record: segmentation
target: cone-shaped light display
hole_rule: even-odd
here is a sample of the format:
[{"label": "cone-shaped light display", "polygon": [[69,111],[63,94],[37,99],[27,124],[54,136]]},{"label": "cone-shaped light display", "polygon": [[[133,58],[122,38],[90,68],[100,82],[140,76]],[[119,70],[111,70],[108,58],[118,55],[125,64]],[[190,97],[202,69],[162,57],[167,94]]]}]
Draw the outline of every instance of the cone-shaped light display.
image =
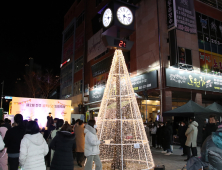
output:
[{"label": "cone-shaped light display", "polygon": [[99,114],[97,120],[97,134],[99,139],[105,141],[105,143],[100,145],[100,158],[103,165],[103,170],[124,170],[122,169],[133,170],[151,169],[154,167],[154,163],[145,131],[141,115],[127,69],[122,51],[120,50],[115,50],[114,56],[106,87],[104,93],[100,108]]}]

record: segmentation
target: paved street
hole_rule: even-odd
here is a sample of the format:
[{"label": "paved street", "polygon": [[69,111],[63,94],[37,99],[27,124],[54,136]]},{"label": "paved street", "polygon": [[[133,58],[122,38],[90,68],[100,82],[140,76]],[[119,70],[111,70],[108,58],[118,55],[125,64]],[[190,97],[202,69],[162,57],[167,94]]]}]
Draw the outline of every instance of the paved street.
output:
[{"label": "paved street", "polygon": [[[182,154],[182,150],[179,149],[179,146],[174,146],[173,151],[174,153],[171,155],[167,156],[160,152],[163,150],[152,149],[153,158],[154,158],[155,165],[165,165],[165,169],[168,170],[181,170],[184,166],[187,163],[183,160],[187,158],[183,156],[179,156]],[[77,170],[84,170],[83,166],[81,169],[76,163],[76,160],[74,169]],[[198,148],[198,156],[201,156],[199,155],[200,151],[200,148]],[[47,170],[49,170],[48,168]]]}]

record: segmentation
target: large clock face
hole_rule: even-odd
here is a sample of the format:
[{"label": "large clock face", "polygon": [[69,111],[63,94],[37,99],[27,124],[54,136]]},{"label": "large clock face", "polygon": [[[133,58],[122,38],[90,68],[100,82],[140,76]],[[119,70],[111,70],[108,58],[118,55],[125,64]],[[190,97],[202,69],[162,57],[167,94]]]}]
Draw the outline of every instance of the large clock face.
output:
[{"label": "large clock face", "polygon": [[130,25],[132,23],[133,19],[133,15],[131,11],[128,7],[122,6],[118,8],[117,13],[117,17],[120,23],[122,23],[124,25]]},{"label": "large clock face", "polygon": [[104,27],[108,27],[110,24],[113,18],[113,16],[112,12],[110,8],[107,8],[104,13],[103,16],[102,20]]}]

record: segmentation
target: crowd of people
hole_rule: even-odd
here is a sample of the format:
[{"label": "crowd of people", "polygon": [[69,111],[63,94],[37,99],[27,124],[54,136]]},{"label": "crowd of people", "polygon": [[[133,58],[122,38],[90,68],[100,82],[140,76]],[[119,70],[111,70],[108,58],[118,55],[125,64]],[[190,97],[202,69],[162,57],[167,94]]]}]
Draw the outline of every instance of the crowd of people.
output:
[{"label": "crowd of people", "polygon": [[46,167],[50,167],[50,170],[74,170],[74,160],[76,157],[77,163],[81,168],[86,161],[85,170],[91,170],[93,165],[93,161],[95,162],[96,170],[102,170],[102,164],[99,157],[99,146],[103,141],[98,140],[96,133],[96,124],[95,120],[89,120],[88,124],[85,124],[81,119],[75,120],[73,119],[71,125],[65,120],[52,117],[51,112],[47,118],[47,123],[45,128],[39,128],[38,119],[32,120],[23,120],[23,116],[20,114],[15,115],[13,127],[11,124],[10,120],[6,118],[5,120],[0,122],[0,170],[16,170],[20,169],[25,170],[46,170]]},{"label": "crowd of people", "polygon": [[[164,122],[158,122],[144,123],[145,130],[151,147],[158,149],[163,149],[162,153],[165,153],[165,155],[169,155],[173,154],[173,146],[172,148],[173,140],[173,135],[179,136],[179,142],[181,146],[182,152],[181,156],[188,156],[184,161],[188,161],[197,156],[197,146],[198,128],[198,124],[195,120],[195,118],[191,117],[188,124],[186,121],[181,121],[178,127],[174,133],[175,129],[170,121]],[[214,169],[219,170],[222,166],[222,127],[221,123],[217,120],[216,115],[210,115],[208,119],[208,124],[206,120],[202,130],[202,142],[200,143],[201,147],[201,157],[200,161],[202,166],[206,162],[209,170]]]}]

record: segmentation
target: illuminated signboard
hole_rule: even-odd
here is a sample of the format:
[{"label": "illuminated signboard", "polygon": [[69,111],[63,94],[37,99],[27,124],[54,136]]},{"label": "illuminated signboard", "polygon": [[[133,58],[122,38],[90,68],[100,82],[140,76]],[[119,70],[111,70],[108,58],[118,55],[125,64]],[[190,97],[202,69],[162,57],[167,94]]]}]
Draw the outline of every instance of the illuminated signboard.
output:
[{"label": "illuminated signboard", "polygon": [[114,40],[114,45],[122,48],[126,48],[126,41],[115,39]]},{"label": "illuminated signboard", "polygon": [[69,58],[68,60],[61,64],[60,63],[60,68],[61,68],[66,64],[71,61],[70,60]]},{"label": "illuminated signboard", "polygon": [[171,87],[184,88],[189,89],[202,90],[207,91],[222,92],[222,77],[208,74],[202,74],[196,73],[189,71],[180,70],[176,69],[168,69],[167,67],[166,72],[166,86]]}]

